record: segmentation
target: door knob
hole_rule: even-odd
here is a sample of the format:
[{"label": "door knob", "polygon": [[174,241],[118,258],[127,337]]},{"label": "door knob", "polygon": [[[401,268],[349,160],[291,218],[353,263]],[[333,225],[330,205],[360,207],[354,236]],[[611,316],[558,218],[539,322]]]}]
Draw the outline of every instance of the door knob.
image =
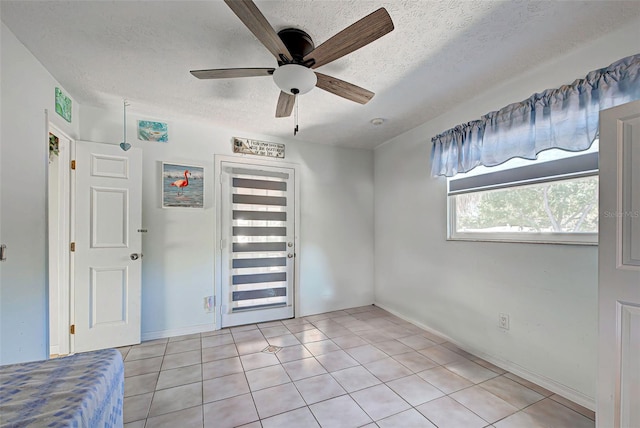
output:
[{"label": "door knob", "polygon": [[136,253],[132,253],[130,256],[131,261],[132,260],[136,260],[144,256],[142,255],[144,254],[139,253],[141,254]]}]

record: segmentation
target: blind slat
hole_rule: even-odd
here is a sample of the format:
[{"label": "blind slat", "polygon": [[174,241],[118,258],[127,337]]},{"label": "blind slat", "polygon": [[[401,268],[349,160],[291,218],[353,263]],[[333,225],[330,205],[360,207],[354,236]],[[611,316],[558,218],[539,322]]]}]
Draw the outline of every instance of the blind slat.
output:
[{"label": "blind slat", "polygon": [[248,284],[269,282],[273,282],[286,281],[286,272],[281,272],[277,273],[262,274],[240,275],[232,275],[232,282],[234,285],[243,284]]},{"label": "blind slat", "polygon": [[268,190],[287,191],[287,183],[283,181],[279,181],[261,180],[252,179],[238,178],[234,177],[232,181],[233,183],[233,187],[240,188],[261,189]]},{"label": "blind slat", "polygon": [[233,236],[286,236],[287,232],[286,227],[249,227],[233,226]]},{"label": "blind slat", "polygon": [[244,268],[265,267],[269,267],[286,266],[286,257],[269,257],[267,258],[234,259],[231,266],[235,269]]},{"label": "blind slat", "polygon": [[257,220],[280,221],[287,221],[287,213],[284,211],[251,211],[233,210],[233,220]]},{"label": "blind slat", "polygon": [[286,197],[262,196],[255,195],[233,194],[233,203],[243,204],[266,205],[286,206],[287,202]]},{"label": "blind slat", "polygon": [[233,243],[232,248],[232,252],[278,252],[286,251],[286,242],[275,242],[273,243]]},{"label": "blind slat", "polygon": [[281,287],[277,288],[272,288],[255,290],[243,291],[234,291],[232,294],[232,300],[237,301],[257,299],[277,297],[286,296],[287,287]]}]

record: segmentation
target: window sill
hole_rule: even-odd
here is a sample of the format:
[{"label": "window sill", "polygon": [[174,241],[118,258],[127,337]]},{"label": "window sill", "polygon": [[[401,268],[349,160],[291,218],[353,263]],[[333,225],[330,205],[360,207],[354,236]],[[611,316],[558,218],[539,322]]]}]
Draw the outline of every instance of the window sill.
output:
[{"label": "window sill", "polygon": [[447,238],[447,241],[491,242],[506,243],[544,244],[563,245],[598,246],[598,234],[586,234],[578,236],[567,234],[534,234],[526,236],[509,234],[500,235],[494,234],[467,234],[457,233]]}]

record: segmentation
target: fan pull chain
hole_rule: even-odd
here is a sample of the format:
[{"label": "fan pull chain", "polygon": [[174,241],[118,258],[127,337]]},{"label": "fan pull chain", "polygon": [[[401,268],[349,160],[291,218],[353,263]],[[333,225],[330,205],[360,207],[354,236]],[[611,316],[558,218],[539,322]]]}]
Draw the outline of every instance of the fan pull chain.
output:
[{"label": "fan pull chain", "polygon": [[299,99],[297,95],[295,98],[294,104],[295,102],[294,122],[294,135],[295,137],[299,130],[298,121],[299,120],[298,117],[299,117],[298,113]]}]

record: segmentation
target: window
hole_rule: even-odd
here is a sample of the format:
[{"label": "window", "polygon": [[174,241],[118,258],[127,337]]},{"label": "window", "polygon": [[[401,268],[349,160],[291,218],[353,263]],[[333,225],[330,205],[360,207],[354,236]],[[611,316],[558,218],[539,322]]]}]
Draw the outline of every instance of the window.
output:
[{"label": "window", "polygon": [[478,167],[466,174],[459,174],[448,180],[449,239],[458,240],[537,242],[576,244],[597,244],[598,218],[598,144],[597,140],[588,151],[578,153],[550,150],[540,153],[539,158],[533,161],[514,159],[495,167]]}]

